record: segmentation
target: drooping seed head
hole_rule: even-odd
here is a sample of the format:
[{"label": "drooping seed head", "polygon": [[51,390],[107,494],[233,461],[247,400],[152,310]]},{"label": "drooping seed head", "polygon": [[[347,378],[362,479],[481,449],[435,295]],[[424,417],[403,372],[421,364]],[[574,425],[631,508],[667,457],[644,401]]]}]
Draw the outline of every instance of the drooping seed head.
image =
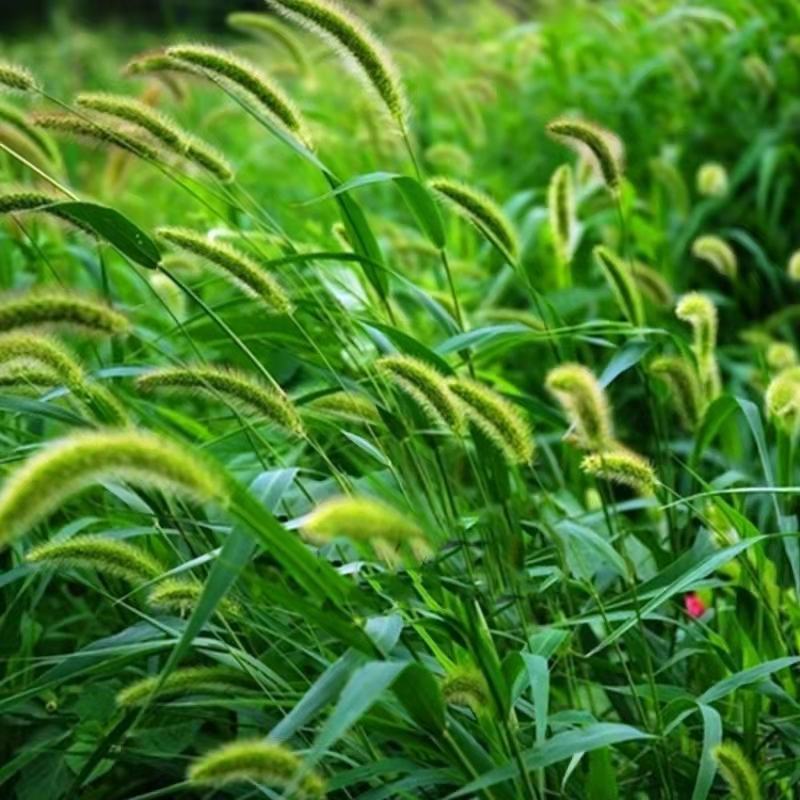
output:
[{"label": "drooping seed head", "polygon": [[199,256],[212,266],[227,281],[275,313],[291,313],[292,305],[284,291],[273,277],[267,273],[256,261],[235,248],[223,242],[213,241],[203,234],[189,229],[173,227],[164,227],[156,230],[156,235],[163,240],[185,251]]},{"label": "drooping seed head", "polygon": [[304,45],[283,25],[267,14],[250,12],[231,12],[226,18],[226,23],[231,27],[240,31],[279,42],[286,50],[302,73],[306,72],[308,68],[307,58],[304,52]]},{"label": "drooping seed head", "polygon": [[[285,746],[272,742],[254,739],[235,741],[217,748],[195,760],[189,769],[187,775],[189,782],[194,785],[219,787],[238,782],[254,782],[278,789],[285,789],[292,784],[302,765],[300,758]],[[325,796],[323,780],[313,772],[307,772],[300,778],[292,796],[300,800],[314,800]]]},{"label": "drooping seed head", "polygon": [[657,270],[639,261],[633,261],[630,267],[631,276],[641,294],[649,299],[653,304],[671,307],[674,303],[674,295],[670,285]]},{"label": "drooping seed head", "polygon": [[463,414],[451,392],[444,376],[432,366],[421,360],[405,355],[390,355],[379,359],[376,363],[377,371],[414,402],[423,414],[433,425],[445,427],[458,432],[463,429]]},{"label": "drooping seed head", "polygon": [[713,749],[713,755],[721,774],[728,785],[733,800],[761,800],[760,782],[757,772],[737,744],[729,742],[723,742]]},{"label": "drooping seed head", "polygon": [[62,384],[60,376],[54,371],[43,365],[28,361],[21,360],[4,363],[0,362],[0,389],[9,392],[30,395],[37,395],[45,391],[50,390]]},{"label": "drooping seed head", "polygon": [[745,73],[749,79],[762,95],[767,96],[774,92],[776,85],[776,79],[769,65],[759,55],[753,54],[743,59],[742,64]]},{"label": "drooping seed head", "polygon": [[465,417],[482,432],[488,441],[492,443],[510,464],[530,464],[534,456],[534,439],[530,427],[515,406],[494,390],[477,381],[465,378],[449,380],[449,387],[462,406]]},{"label": "drooping seed head", "polygon": [[154,271],[148,278],[150,286],[174,317],[181,321],[186,316],[187,308],[187,301],[186,296],[180,288],[166,275],[162,272],[158,271]]},{"label": "drooping seed head", "polygon": [[596,246],[593,251],[596,261],[600,265],[621,309],[630,323],[639,326],[645,323],[644,309],[638,287],[631,270],[625,262],[609,249],[603,246]]},{"label": "drooping seed head", "polygon": [[19,65],[4,61],[0,61],[0,89],[23,92],[37,92],[41,90],[41,87],[30,71]]},{"label": "drooping seed head", "polygon": [[604,450],[610,446],[614,440],[613,425],[606,395],[593,373],[584,366],[572,362],[552,369],[548,374],[545,382],[548,389],[560,403],[574,431],[578,447],[589,450]]},{"label": "drooping seed head", "polygon": [[472,157],[467,150],[454,143],[441,142],[432,145],[425,150],[424,155],[425,160],[433,167],[436,172],[442,171],[460,175],[468,174],[473,167]]},{"label": "drooping seed head", "polygon": [[518,256],[519,246],[516,234],[502,210],[493,199],[481,191],[460,182],[443,177],[436,177],[429,180],[429,187],[460,216],[472,224],[485,236],[503,251],[513,260]]},{"label": "drooping seed head", "polygon": [[637,454],[624,449],[619,449],[599,453],[595,453],[585,456],[581,463],[581,470],[587,474],[629,487],[642,496],[651,496],[659,482],[652,467],[648,461]]},{"label": "drooping seed head", "polygon": [[395,121],[404,130],[408,113],[408,105],[403,87],[396,68],[387,50],[359,19],[331,0],[265,0],[269,8],[320,37],[334,48],[348,66],[352,67],[368,88],[374,91]]},{"label": "drooping seed head", "polygon": [[490,708],[491,704],[491,698],[485,678],[480,671],[473,667],[457,666],[442,679],[440,686],[443,697],[446,703],[455,705],[468,706],[477,714]]},{"label": "drooping seed head", "polygon": [[551,178],[548,188],[548,211],[550,231],[557,259],[564,265],[571,260],[574,237],[575,211],[575,203],[571,165],[563,164],[556,169]]},{"label": "drooping seed head", "polygon": [[787,266],[787,274],[790,280],[796,282],[800,282],[800,250],[793,252],[789,259]]},{"label": "drooping seed head", "polygon": [[243,374],[230,369],[211,366],[195,366],[190,368],[174,367],[163,368],[138,377],[136,383],[138,390],[146,392],[165,390],[175,393],[185,392],[209,394],[245,412],[255,412],[299,437],[305,435],[302,422],[294,406],[286,395],[260,383]]},{"label": "drooping seed head", "polygon": [[225,502],[227,491],[223,483],[206,465],[201,458],[171,440],[140,431],[126,430],[103,430],[95,432],[73,434],[49,444],[22,464],[5,482],[0,490],[0,546],[24,534],[59,508],[73,496],[95,483],[112,479],[123,480],[138,487],[158,489],[204,501]]},{"label": "drooping seed head", "polygon": [[[197,605],[204,589],[203,583],[193,578],[169,578],[162,581],[150,591],[147,597],[147,604],[160,611],[176,613],[183,617],[192,612]],[[224,596],[217,606],[216,613],[223,617],[235,618],[241,615],[241,607],[236,601]]]},{"label": "drooping seed head", "polygon": [[307,407],[322,414],[354,421],[378,424],[382,420],[373,402],[365,396],[348,391],[340,391],[321,396],[308,403]]},{"label": "drooping seed head", "polygon": [[577,143],[586,147],[595,158],[607,187],[613,192],[617,192],[621,179],[622,171],[620,163],[613,151],[609,133],[594,124],[579,120],[565,119],[559,119],[548,124],[547,130],[552,134]]},{"label": "drooping seed head", "polygon": [[300,113],[292,102],[279,87],[272,82],[255,64],[224,49],[205,45],[189,43],[168,47],[166,51],[167,56],[181,63],[187,64],[200,72],[222,82],[225,86],[243,91],[257,102],[260,108],[303,142],[310,145],[311,139]]},{"label": "drooping seed head", "polygon": [[673,404],[681,421],[687,429],[693,430],[701,420],[705,407],[702,391],[694,365],[684,358],[676,356],[663,356],[653,360],[650,366],[651,372],[657,376],[667,384]]},{"label": "drooping seed head", "polygon": [[800,430],[800,366],[792,366],[784,369],[775,376],[768,386],[765,396],[765,401],[768,414],[774,422],[791,435],[796,435]]},{"label": "drooping seed head", "polygon": [[117,705],[124,708],[140,705],[156,696],[160,699],[188,694],[227,694],[240,693],[244,690],[253,689],[253,681],[246,673],[229,667],[217,666],[208,667],[185,667],[174,670],[162,681],[158,675],[141,679],[129,684],[119,691],[116,697]]},{"label": "drooping seed head", "polygon": [[766,352],[765,359],[769,368],[774,371],[779,371],[798,364],[798,355],[793,345],[786,342],[771,342],[768,347]]},{"label": "drooping seed head", "polygon": [[123,74],[129,76],[137,76],[155,74],[163,72],[182,72],[194,75],[198,75],[198,70],[188,64],[171,57],[163,50],[152,50],[140,54],[131,59],[123,68]]},{"label": "drooping seed head", "polygon": [[370,545],[376,553],[389,563],[397,563],[399,551],[408,548],[419,558],[428,557],[430,550],[425,533],[418,525],[390,506],[373,498],[341,496],[324,501],[304,520],[303,533],[311,541],[318,544],[325,544],[336,538],[348,538],[355,542]]},{"label": "drooping seed head", "polygon": [[56,384],[72,389],[84,386],[86,379],[85,371],[68,351],[59,343],[39,334],[20,331],[0,334],[0,365],[7,366],[15,364],[34,369],[44,369],[56,379]]},{"label": "drooping seed head", "polygon": [[21,295],[8,296],[0,301],[0,331],[7,331],[18,328],[29,328],[43,326],[66,326],[79,329],[85,332],[111,335],[126,332],[130,325],[125,317],[101,302],[62,291],[50,290],[40,290]]},{"label": "drooping seed head", "polygon": [[738,272],[738,263],[736,255],[732,248],[720,237],[712,235],[703,235],[694,240],[691,250],[693,256],[708,263],[720,274],[732,281],[736,280]]},{"label": "drooping seed head", "polygon": [[65,567],[91,567],[102,573],[122,578],[134,585],[152,580],[164,573],[165,569],[163,565],[140,548],[123,540],[93,535],[79,535],[63,541],[48,542],[33,548],[26,554],[25,560],[32,563],[41,563],[45,562]]},{"label": "drooping seed head", "polygon": [[44,158],[48,165],[55,166],[61,166],[61,157],[53,140],[42,131],[36,128],[30,121],[27,116],[14,106],[5,102],[0,102],[0,121],[13,128],[30,143],[39,155]]},{"label": "drooping seed head", "polygon": [[720,376],[715,354],[718,328],[718,319],[717,310],[710,298],[700,292],[690,292],[681,298],[676,307],[676,316],[681,320],[691,325],[693,332],[693,350],[697,361],[706,402],[709,402],[720,394]]},{"label": "drooping seed head", "polygon": [[699,167],[696,178],[696,186],[699,194],[706,197],[722,197],[727,193],[728,187],[728,176],[724,166],[716,162],[705,162]]}]

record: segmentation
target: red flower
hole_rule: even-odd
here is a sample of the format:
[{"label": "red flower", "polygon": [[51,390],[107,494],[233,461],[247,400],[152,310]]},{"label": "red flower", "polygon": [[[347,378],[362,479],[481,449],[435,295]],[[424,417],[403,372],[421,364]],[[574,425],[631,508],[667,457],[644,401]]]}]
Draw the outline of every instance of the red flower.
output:
[{"label": "red flower", "polygon": [[686,612],[693,618],[699,618],[704,614],[707,608],[704,602],[697,593],[689,593],[684,596],[684,604]]}]

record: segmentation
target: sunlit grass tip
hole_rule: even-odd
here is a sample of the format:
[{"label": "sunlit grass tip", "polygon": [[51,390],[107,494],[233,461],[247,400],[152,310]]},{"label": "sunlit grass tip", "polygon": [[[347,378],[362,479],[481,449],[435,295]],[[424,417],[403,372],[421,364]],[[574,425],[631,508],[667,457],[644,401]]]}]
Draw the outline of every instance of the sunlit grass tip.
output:
[{"label": "sunlit grass tip", "polygon": [[592,153],[599,167],[605,183],[610,190],[614,192],[618,190],[622,175],[622,166],[613,149],[609,134],[597,125],[577,119],[557,119],[548,124],[547,129],[550,133],[585,146]]},{"label": "sunlit grass tip", "polygon": [[212,240],[202,233],[190,229],[174,227],[164,227],[156,229],[156,234],[160,239],[181,249],[198,256],[215,268],[220,275],[249,296],[255,299],[275,313],[291,313],[292,305],[287,295],[274,278],[270,275],[252,258],[226,243]]},{"label": "sunlit grass tip", "polygon": [[254,687],[253,681],[246,673],[229,667],[219,666],[182,667],[173,671],[162,681],[158,675],[137,680],[121,689],[116,696],[116,704],[121,707],[130,707],[140,705],[149,700],[157,694],[158,698],[173,697],[188,694],[234,694]]},{"label": "sunlit grass tip", "polygon": [[621,449],[590,454],[584,457],[581,463],[581,470],[587,474],[629,487],[642,496],[651,496],[654,492],[658,482],[654,469],[648,461],[635,453]]},{"label": "sunlit grass tip", "polygon": [[171,440],[142,431],[112,429],[72,434],[48,444],[18,467],[4,483],[0,492],[0,546],[5,545],[24,534],[59,508],[76,494],[96,483],[106,480],[122,480],[141,488],[156,489],[202,501],[226,502],[227,489],[220,478],[210,470],[200,457]]},{"label": "sunlit grass tip", "polygon": [[731,742],[723,742],[714,748],[713,755],[721,774],[728,786],[733,800],[761,800],[760,782],[756,771],[739,746]]},{"label": "sunlit grass tip", "polygon": [[431,365],[419,359],[405,355],[391,355],[380,358],[376,363],[377,371],[403,393],[413,400],[422,413],[432,424],[448,428],[457,432],[463,431],[464,422],[463,415],[456,400],[448,387],[446,378]]},{"label": "sunlit grass tip", "polygon": [[205,786],[225,786],[232,783],[254,782],[285,790],[296,781],[297,783],[292,796],[302,800],[313,800],[326,796],[323,780],[313,772],[306,772],[299,777],[303,762],[295,753],[283,745],[263,740],[254,739],[230,742],[196,759],[189,768],[187,775],[190,784]]},{"label": "sunlit grass tip", "polygon": [[79,329],[85,332],[112,335],[127,332],[130,327],[127,318],[102,302],[59,290],[37,290],[24,294],[7,296],[0,299],[0,331],[7,331],[18,328],[33,328],[41,326],[65,326]]},{"label": "sunlit grass tip", "polygon": [[765,394],[765,402],[768,414],[781,428],[791,435],[797,435],[800,431],[800,366],[790,366],[780,371],[770,382]]},{"label": "sunlit grass tip", "polygon": [[612,419],[606,395],[593,373],[584,366],[573,363],[567,363],[554,368],[546,376],[546,387],[551,392],[561,405],[573,430],[571,434],[580,448],[591,450],[606,450],[613,442],[614,436]]},{"label": "sunlit grass tip", "polygon": [[207,45],[192,43],[187,43],[168,47],[165,54],[170,58],[189,65],[202,73],[222,82],[225,86],[244,91],[258,102],[259,107],[304,143],[311,146],[311,137],[299,111],[286,94],[253,63],[224,49]]},{"label": "sunlit grass tip", "polygon": [[212,366],[195,366],[191,367],[167,367],[144,374],[136,379],[136,386],[140,391],[149,392],[163,390],[174,392],[184,391],[205,393],[223,400],[241,411],[254,411],[288,431],[299,436],[305,436],[303,424],[294,406],[285,394],[254,380],[243,373],[231,369]]},{"label": "sunlit grass tip", "polygon": [[[162,581],[150,591],[147,597],[147,604],[161,611],[176,613],[182,616],[186,616],[194,610],[204,590],[204,586],[202,582],[193,578],[169,578]],[[241,606],[234,600],[224,596],[217,606],[216,612],[223,617],[235,618],[241,615]]]},{"label": "sunlit grass tip", "polygon": [[28,69],[19,65],[4,60],[0,60],[0,90],[14,91],[26,93],[31,92],[37,92],[41,90],[40,84]]},{"label": "sunlit grass tip", "polygon": [[716,307],[708,296],[699,292],[690,292],[680,298],[675,310],[676,316],[691,326],[693,333],[693,344],[692,348],[698,363],[698,367],[706,401],[709,402],[718,396],[721,388],[719,370],[716,359],[716,346],[718,330],[718,315]]},{"label": "sunlit grass tip", "polygon": [[519,253],[519,244],[516,233],[503,211],[493,199],[483,192],[466,184],[443,177],[434,177],[429,180],[429,186],[440,198],[460,216],[468,221],[504,251],[513,261]]},{"label": "sunlit grass tip", "polygon": [[373,90],[381,100],[391,116],[403,130],[407,126],[408,102],[399,74],[388,51],[357,17],[332,0],[266,0],[268,7],[279,14],[319,36],[335,49],[348,65],[353,66],[365,84]]},{"label": "sunlit grass tip", "polygon": [[449,387],[462,406],[465,416],[503,455],[510,464],[531,464],[535,450],[533,434],[529,425],[517,408],[500,394],[482,383],[468,378],[459,378],[449,380]]},{"label": "sunlit grass tip", "polygon": [[691,251],[693,256],[710,264],[718,273],[732,281],[736,280],[738,273],[738,261],[735,253],[728,243],[718,236],[712,235],[703,235],[694,240],[691,247]]},{"label": "sunlit grass tip", "polygon": [[155,579],[165,571],[164,566],[157,560],[138,547],[125,541],[96,535],[78,535],[66,540],[48,542],[33,548],[26,553],[25,560],[31,563],[50,563],[58,566],[77,567],[91,567],[102,573],[122,578],[135,585]]}]

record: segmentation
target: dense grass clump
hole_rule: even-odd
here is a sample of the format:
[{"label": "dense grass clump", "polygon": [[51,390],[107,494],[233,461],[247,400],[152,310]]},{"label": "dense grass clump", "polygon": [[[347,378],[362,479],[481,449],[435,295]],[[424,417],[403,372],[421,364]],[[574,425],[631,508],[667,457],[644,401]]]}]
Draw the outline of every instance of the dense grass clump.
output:
[{"label": "dense grass clump", "polygon": [[540,2],[505,0],[270,0],[238,11],[212,3],[221,25],[201,27],[194,4],[164,4],[165,31],[110,25],[87,31],[58,13],[38,31],[0,34],[0,535],[0,797],[4,800],[151,800],[182,797],[362,800],[776,800],[796,797],[800,783],[800,228],[797,218],[800,9],[794,0],[627,0]]}]

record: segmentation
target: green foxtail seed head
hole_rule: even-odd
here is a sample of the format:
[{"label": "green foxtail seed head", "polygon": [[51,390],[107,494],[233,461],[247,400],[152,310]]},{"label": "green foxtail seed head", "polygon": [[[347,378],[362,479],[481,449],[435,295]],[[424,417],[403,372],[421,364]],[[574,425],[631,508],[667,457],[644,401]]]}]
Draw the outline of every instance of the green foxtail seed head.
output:
[{"label": "green foxtail seed head", "polygon": [[127,331],[129,327],[127,319],[101,302],[65,292],[52,290],[43,290],[15,296],[8,296],[0,301],[0,331],[7,331],[18,328],[26,328],[52,325],[74,327],[86,332],[102,334],[119,334]]},{"label": "green foxtail seed head", "polygon": [[173,441],[145,432],[130,430],[101,430],[93,432],[81,432],[50,443],[23,463],[4,483],[0,492],[0,546],[7,544],[46,518],[77,493],[98,482],[112,479],[123,480],[138,487],[158,489],[191,497],[200,501],[225,502],[227,492],[221,480],[212,473],[198,456]]},{"label": "green foxtail seed head", "polygon": [[40,91],[40,86],[32,74],[24,67],[4,61],[0,61],[0,89],[23,92],[36,92]]},{"label": "green foxtail seed head", "polygon": [[461,175],[468,173],[472,170],[473,163],[471,155],[463,148],[453,143],[442,142],[432,145],[425,150],[424,155],[425,160],[437,171],[450,172]]},{"label": "green foxtail seed head", "polygon": [[775,76],[767,63],[759,56],[754,54],[743,59],[742,64],[745,73],[750,80],[762,95],[769,96],[774,90],[776,85]]},{"label": "green foxtail seed head", "polygon": [[793,346],[786,342],[771,342],[768,346],[765,356],[768,367],[774,371],[779,371],[798,364],[798,356],[797,352]]},{"label": "green foxtail seed head", "polygon": [[197,75],[199,71],[187,63],[183,63],[167,55],[163,49],[156,49],[139,54],[130,60],[123,68],[123,74],[129,76],[137,76],[157,74],[164,72],[176,72]]},{"label": "green foxtail seed head", "polygon": [[654,359],[650,366],[651,372],[664,381],[668,388],[673,404],[682,423],[687,429],[692,430],[699,424],[705,409],[702,391],[694,365],[684,358],[677,356],[663,356]]},{"label": "green foxtail seed head", "polygon": [[0,195],[0,214],[17,213],[45,209],[49,206],[59,202],[61,198],[56,195],[36,190],[24,189],[13,190],[5,189]]},{"label": "green foxtail seed head", "polygon": [[720,197],[726,195],[728,188],[728,177],[725,168],[720,164],[716,162],[704,162],[697,171],[696,180],[696,187],[699,194],[706,197]]},{"label": "green foxtail seed head", "polygon": [[591,454],[584,457],[581,463],[581,470],[587,474],[629,487],[642,496],[649,496],[653,494],[658,482],[654,470],[647,460],[630,451],[621,449]]},{"label": "green foxtail seed head", "polygon": [[491,702],[491,698],[485,679],[479,670],[472,667],[457,666],[442,679],[440,686],[443,697],[446,703],[450,704],[470,707],[476,714],[489,709]]},{"label": "green foxtail seed head", "polygon": [[404,90],[396,68],[389,53],[363,23],[337,3],[327,0],[265,0],[270,9],[312,32],[332,46],[345,62],[380,99],[393,119],[404,129],[408,113],[408,105]]},{"label": "green foxtail seed head", "polygon": [[604,450],[611,446],[614,439],[613,426],[607,399],[604,391],[591,371],[579,364],[569,363],[553,368],[546,377],[546,386],[561,405],[573,429],[578,447],[589,450]]},{"label": "green foxtail seed head", "polygon": [[225,18],[228,26],[240,31],[276,41],[282,45],[300,70],[301,73],[306,73],[308,66],[307,59],[302,45],[294,35],[283,25],[267,14],[248,12],[232,12]]},{"label": "green foxtail seed head", "polygon": [[201,233],[190,229],[171,227],[164,227],[156,230],[156,235],[163,240],[185,251],[201,257],[214,268],[227,281],[235,285],[247,295],[257,300],[268,309],[276,313],[290,313],[292,309],[290,301],[282,288],[258,263],[245,254],[224,242],[213,241]]},{"label": "green foxtail seed head", "polygon": [[80,93],[76,99],[76,105],[98,112],[138,127],[154,138],[167,150],[201,167],[225,182],[232,180],[233,176],[232,169],[223,156],[209,145],[183,129],[171,118],[141,101],[124,96],[105,93]]},{"label": "green foxtail seed head", "polygon": [[656,305],[671,307],[674,303],[674,295],[671,287],[657,270],[639,261],[633,261],[630,266],[630,274],[639,292],[651,302]]},{"label": "green foxtail seed head", "polygon": [[253,680],[245,673],[228,667],[218,666],[209,667],[188,667],[176,669],[162,682],[158,675],[141,679],[129,684],[117,693],[116,699],[117,705],[121,707],[138,706],[151,699],[158,689],[157,694],[160,699],[188,694],[230,694],[253,688]]},{"label": "green foxtail seed head", "polygon": [[[190,783],[195,785],[220,787],[244,781],[264,784],[277,789],[285,789],[292,784],[302,765],[300,758],[285,746],[272,742],[254,739],[230,742],[196,759],[189,768],[187,776]],[[308,772],[301,777],[292,795],[296,800],[314,800],[326,796],[322,779],[313,772]]]},{"label": "green foxtail seed head", "polygon": [[789,259],[787,266],[787,274],[790,280],[796,282],[800,282],[800,250],[793,252]]},{"label": "green foxtail seed head", "polygon": [[713,749],[713,755],[722,776],[728,785],[733,800],[761,800],[760,782],[757,774],[752,765],[742,751],[736,744],[729,742],[724,742]]},{"label": "green foxtail seed head", "polygon": [[681,320],[691,325],[693,332],[693,349],[697,362],[706,402],[710,402],[718,396],[721,390],[719,371],[715,355],[718,326],[717,310],[710,298],[700,292],[691,292],[681,298],[676,307],[676,316]]},{"label": "green foxtail seed head", "polygon": [[158,271],[154,271],[148,276],[148,281],[151,287],[174,317],[181,321],[187,314],[187,301],[186,296],[182,290],[168,277],[162,272]]},{"label": "green foxtail seed head", "polygon": [[58,566],[75,567],[91,567],[102,573],[122,578],[134,585],[155,579],[165,571],[164,566],[141,549],[125,541],[93,535],[79,535],[63,541],[51,541],[33,548],[25,556],[26,561],[33,563],[49,562]]},{"label": "green foxtail seed head", "polygon": [[27,116],[11,104],[0,102],[0,122],[12,127],[28,140],[49,165],[61,166],[61,158],[57,148],[51,138],[31,124]]},{"label": "green foxtail seed head", "polygon": [[253,411],[298,436],[304,436],[303,424],[296,410],[286,395],[262,384],[243,374],[230,369],[211,366],[196,366],[191,368],[173,367],[163,368],[138,377],[136,381],[137,388],[142,391],[166,390],[174,392],[200,392],[209,394],[243,411]]},{"label": "green foxtail seed head", "polygon": [[56,384],[72,389],[83,386],[87,380],[83,369],[60,343],[35,333],[14,331],[0,335],[0,363],[4,366],[14,364],[46,370],[56,378]]},{"label": "green foxtail seed head", "polygon": [[738,272],[738,264],[735,252],[724,240],[719,237],[711,235],[697,237],[692,244],[691,251],[693,256],[708,263],[720,274],[732,281],[736,280]]},{"label": "green foxtail seed head", "polygon": [[518,256],[519,246],[516,234],[507,218],[495,201],[483,192],[459,182],[443,177],[436,177],[429,180],[429,187],[459,215],[476,227],[480,232],[498,246],[513,260]]},{"label": "green foxtail seed head", "polygon": [[601,267],[622,311],[631,324],[639,326],[644,324],[644,310],[640,293],[636,282],[633,277],[632,272],[625,262],[609,249],[603,246],[598,246],[592,251],[597,262]]},{"label": "green foxtail seed head", "polygon": [[548,188],[548,213],[550,230],[553,241],[556,257],[560,263],[567,264],[571,260],[574,237],[575,215],[575,203],[572,174],[572,167],[568,164],[563,164],[556,169],[551,178]]},{"label": "green foxtail seed head", "polygon": [[466,417],[499,451],[510,464],[529,464],[534,458],[534,441],[531,429],[516,407],[495,391],[479,382],[466,378],[450,379],[449,384],[451,392],[457,397]]},{"label": "green foxtail seed head", "polygon": [[430,551],[424,531],[416,524],[394,509],[380,501],[365,497],[340,496],[324,501],[304,520],[303,531],[307,539],[318,544],[324,544],[336,538],[346,537],[356,542],[370,544],[376,552],[389,563],[396,563],[398,551],[407,547],[419,559],[427,557]]},{"label": "green foxtail seed head", "polygon": [[769,415],[778,425],[791,435],[796,435],[800,430],[800,366],[792,366],[784,369],[775,376],[768,386],[765,396],[766,407]]},{"label": "green foxtail seed head", "polygon": [[0,362],[0,390],[19,394],[36,395],[59,386],[62,382],[59,375],[44,365],[20,360],[7,363]]},{"label": "green foxtail seed head", "polygon": [[342,419],[373,424],[379,424],[382,420],[373,402],[366,396],[347,391],[338,391],[318,397],[308,403],[307,408],[324,415],[328,415]]},{"label": "green foxtail seed head", "polygon": [[[161,582],[151,590],[147,597],[147,604],[161,611],[176,613],[183,617],[189,614],[196,607],[204,588],[203,584],[199,581],[191,578],[169,578]],[[220,616],[234,618],[241,615],[241,608],[237,602],[224,596],[215,609]]]},{"label": "green foxtail seed head", "polygon": [[214,79],[222,81],[224,86],[242,91],[257,101],[258,105],[272,118],[303,142],[309,145],[311,141],[300,113],[290,99],[254,64],[224,49],[192,43],[168,47],[166,51],[167,56],[181,63],[185,63]]},{"label": "green foxtail seed head", "polygon": [[595,158],[607,187],[614,192],[618,189],[621,178],[621,166],[612,149],[608,133],[595,125],[581,120],[561,119],[551,122],[546,129],[552,134],[578,143],[586,147]]},{"label": "green foxtail seed head", "polygon": [[87,119],[77,115],[65,113],[37,113],[32,118],[33,123],[38,127],[56,134],[61,134],[78,139],[83,139],[105,145],[115,146],[151,161],[157,161],[161,158],[158,149],[148,142],[124,129],[97,121]]},{"label": "green foxtail seed head", "polygon": [[442,374],[426,362],[406,355],[390,355],[379,359],[376,364],[377,370],[388,381],[413,400],[423,414],[432,424],[452,429],[457,432],[463,430],[463,415]]}]

